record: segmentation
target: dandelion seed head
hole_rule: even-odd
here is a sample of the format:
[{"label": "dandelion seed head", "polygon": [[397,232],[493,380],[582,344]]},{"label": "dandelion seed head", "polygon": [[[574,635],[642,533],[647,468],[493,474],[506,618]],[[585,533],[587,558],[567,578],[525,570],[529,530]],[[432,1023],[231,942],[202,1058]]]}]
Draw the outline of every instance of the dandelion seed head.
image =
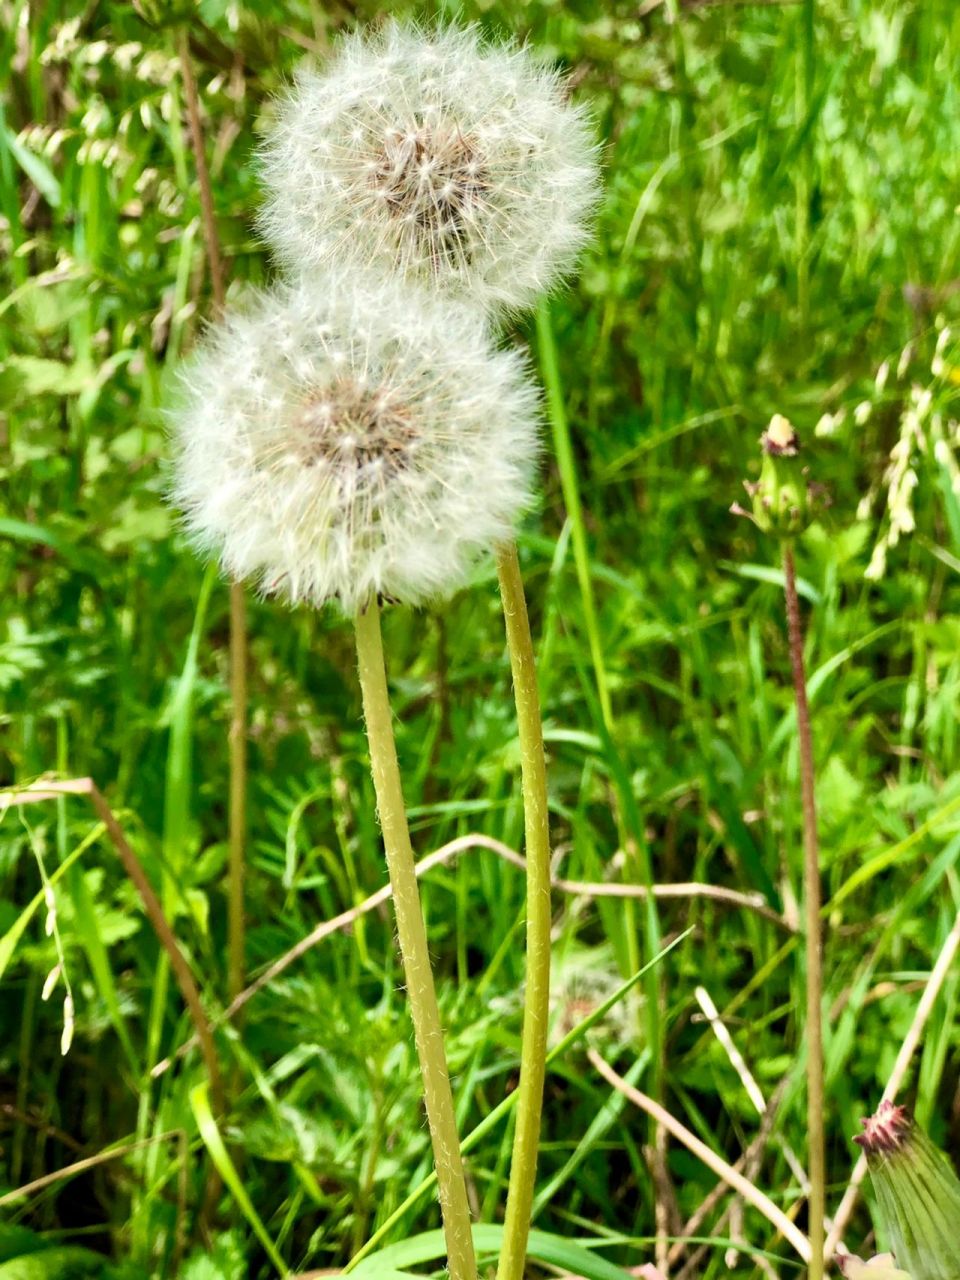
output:
[{"label": "dandelion seed head", "polygon": [[538,397],[519,354],[492,349],[482,317],[471,308],[437,299],[426,292],[343,268],[260,296],[250,310],[215,325],[182,375],[181,401],[170,415],[177,454],[173,495],[198,546],[218,555],[226,574],[255,581],[264,593],[317,605],[334,598],[352,613],[375,594],[412,604],[449,594],[465,582],[479,557],[495,543],[512,535],[517,517],[529,504],[538,444]]},{"label": "dandelion seed head", "polygon": [[390,22],[375,34],[352,34],[341,41],[334,59],[321,71],[302,70],[279,110],[276,123],[262,151],[262,172],[269,195],[261,215],[262,230],[282,261],[299,273],[338,258],[387,270],[496,310],[527,307],[571,267],[586,238],[585,226],[597,193],[597,150],[585,112],[565,100],[562,79],[524,47],[487,45],[475,28],[441,28],[428,33],[411,24]]}]

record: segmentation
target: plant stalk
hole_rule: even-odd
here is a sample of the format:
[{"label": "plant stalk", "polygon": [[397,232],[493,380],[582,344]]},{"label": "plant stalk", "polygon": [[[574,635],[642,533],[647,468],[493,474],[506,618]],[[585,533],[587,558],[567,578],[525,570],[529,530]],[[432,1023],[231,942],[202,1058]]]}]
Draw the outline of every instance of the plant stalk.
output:
[{"label": "plant stalk", "polygon": [[242,583],[232,581],[230,588],[229,666],[230,672],[231,716],[228,739],[229,758],[228,875],[228,998],[231,1002],[243,990],[245,982],[245,873],[247,766],[247,644],[246,599]]},{"label": "plant stalk", "polygon": [[178,50],[191,143],[193,149],[200,199],[202,224],[210,271],[212,293],[217,314],[223,311],[225,300],[225,278],[216,220],[209,169],[207,165],[200,112],[199,97],[189,49],[189,34],[184,26],[178,34]]},{"label": "plant stalk", "polygon": [[497,565],[514,688],[520,742],[527,882],[526,976],[517,1113],[502,1246],[497,1272],[498,1280],[523,1280],[535,1185],[546,1062],[549,1007],[551,928],[551,873],[547,781],[540,706],[532,638],[516,544],[511,543],[498,549]]},{"label": "plant stalk", "polygon": [[[243,990],[245,970],[245,913],[244,902],[247,770],[247,632],[245,593],[241,583],[233,581],[230,585],[229,666],[230,670],[231,718],[228,736],[229,765],[228,864],[228,952],[227,979],[228,999],[232,1001]],[[190,55],[188,30],[183,26],[178,35],[178,49],[188,122],[198,181],[203,232],[209,266],[215,316],[222,314],[225,304],[225,274],[217,227],[210,175],[206,158],[198,92]]]},{"label": "plant stalk", "polygon": [[216,1109],[221,1113],[225,1106],[222,1078],[210,1021],[203,1005],[193,973],[179,945],[158,897],[112,810],[100,791],[91,783],[87,789],[92,804],[115,848],[127,874],[139,894],[148,918],[169,961],[197,1035],[210,1083]]},{"label": "plant stalk", "polygon": [[423,1084],[425,1105],[432,1143],[451,1280],[476,1280],[477,1274],[469,1212],[454,1105],[445,1056],[443,1038],[404,802],[388,693],[378,603],[374,599],[356,616],[355,625],[359,673],[372,771],[381,828],[391,884],[400,947]]},{"label": "plant stalk", "polygon": [[803,824],[806,968],[808,1123],[809,1167],[808,1233],[811,1251],[808,1273],[810,1280],[822,1280],[824,1273],[825,1160],[824,1115],[824,1071],[822,1017],[821,891],[811,726],[803,657],[803,639],[792,542],[785,541],[783,559],[789,646],[797,713]]}]

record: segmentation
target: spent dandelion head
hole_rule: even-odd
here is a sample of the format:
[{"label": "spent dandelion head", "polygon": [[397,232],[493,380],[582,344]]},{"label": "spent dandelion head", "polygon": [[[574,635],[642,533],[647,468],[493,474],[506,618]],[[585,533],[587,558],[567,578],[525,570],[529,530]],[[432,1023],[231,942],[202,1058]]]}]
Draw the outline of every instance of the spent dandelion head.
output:
[{"label": "spent dandelion head", "polygon": [[254,580],[265,593],[317,604],[335,598],[352,613],[374,594],[411,604],[450,593],[462,584],[482,552],[512,534],[516,517],[528,503],[537,447],[537,396],[519,355],[491,349],[481,318],[471,310],[401,286],[339,270],[303,286],[286,286],[260,297],[248,312],[230,316],[214,327],[183,372],[181,401],[171,415],[176,452],[174,496],[198,545],[219,555],[224,570],[233,577]]},{"label": "spent dandelion head", "polygon": [[267,195],[260,226],[283,262],[298,273],[333,260],[349,260],[401,275],[496,310],[526,307],[570,268],[585,240],[585,224],[597,191],[596,147],[584,111],[566,101],[562,79],[524,47],[486,44],[476,29],[448,27],[427,32],[412,24],[389,22],[378,33],[349,35],[323,71],[302,70],[281,106],[261,156]]}]

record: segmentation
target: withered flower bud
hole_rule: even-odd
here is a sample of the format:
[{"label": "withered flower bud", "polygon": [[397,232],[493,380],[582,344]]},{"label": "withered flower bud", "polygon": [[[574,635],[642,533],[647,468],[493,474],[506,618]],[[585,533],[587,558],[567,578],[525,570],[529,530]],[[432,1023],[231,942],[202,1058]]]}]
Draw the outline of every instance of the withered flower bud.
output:
[{"label": "withered flower bud", "polygon": [[762,531],[784,538],[794,537],[803,532],[828,504],[822,487],[808,481],[808,469],[799,461],[800,443],[798,435],[790,421],[782,415],[775,413],[761,439],[763,459],[759,481],[745,483],[745,487],[752,500],[751,508],[747,510],[734,503],[733,513],[749,516]]}]

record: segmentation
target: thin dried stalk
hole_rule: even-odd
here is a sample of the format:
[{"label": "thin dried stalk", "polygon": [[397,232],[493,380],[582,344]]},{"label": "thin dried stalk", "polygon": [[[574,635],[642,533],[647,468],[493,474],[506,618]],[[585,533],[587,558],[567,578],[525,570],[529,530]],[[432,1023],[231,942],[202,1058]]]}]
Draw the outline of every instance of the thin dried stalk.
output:
[{"label": "thin dried stalk", "polygon": [[792,543],[785,541],[783,555],[784,579],[790,655],[797,714],[803,823],[807,1041],[807,1111],[809,1175],[808,1226],[811,1254],[808,1280],[822,1280],[824,1272],[825,1203],[825,1133],[824,1118],[825,1098],[822,1011],[823,976],[822,963],[821,889],[811,724],[803,657],[803,639]]},{"label": "thin dried stalk", "polygon": [[807,1238],[775,1203],[733,1166],[719,1156],[659,1104],[627,1082],[593,1049],[588,1049],[587,1055],[592,1065],[605,1080],[669,1132],[771,1223],[791,1245],[803,1261],[809,1263],[811,1258],[811,1249]]},{"label": "thin dried stalk", "polygon": [[[350,928],[355,921],[390,900],[393,890],[388,883],[356,905],[321,923],[268,966],[266,970],[230,1003],[217,1022],[230,1019],[252,999],[271,984],[289,967],[315,946],[335,933]],[[654,896],[660,898],[702,898],[726,905],[742,907],[774,920],[784,930],[792,932],[791,925],[752,895],[693,882],[695,883],[653,886]],[[473,849],[487,849],[523,871],[527,866],[523,856],[495,838],[475,833],[458,837],[421,859],[416,865],[416,876],[420,878],[435,867],[446,864],[461,853]],[[648,890],[640,885],[582,882],[553,879],[553,887],[574,896],[644,897]],[[155,1064],[151,1073],[154,1077],[164,1074],[176,1060],[197,1043],[192,1037],[178,1048],[172,1056]]]},{"label": "thin dried stalk", "polygon": [[137,889],[148,918],[161,945],[166,953],[195,1030],[195,1039],[191,1042],[198,1044],[209,1076],[211,1093],[218,1108],[222,1110],[224,1101],[222,1079],[211,1026],[190,967],[165,916],[159,899],[110,806],[91,778],[82,778],[55,782],[45,782],[4,794],[0,799],[0,813],[12,806],[46,801],[71,794],[86,796],[91,802],[114,846],[129,878]]}]

